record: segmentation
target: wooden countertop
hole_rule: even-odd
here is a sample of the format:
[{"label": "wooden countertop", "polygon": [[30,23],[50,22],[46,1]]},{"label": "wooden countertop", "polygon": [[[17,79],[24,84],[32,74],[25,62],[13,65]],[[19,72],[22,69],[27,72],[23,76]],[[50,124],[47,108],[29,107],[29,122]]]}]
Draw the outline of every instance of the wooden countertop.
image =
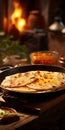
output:
[{"label": "wooden countertop", "polygon": [[[16,130],[14,129],[21,127],[22,129],[24,125],[25,127],[28,123],[28,126],[32,121],[32,126],[34,121],[36,125],[37,121],[37,119],[39,123],[42,118],[43,122],[41,125],[44,125],[46,122],[47,120],[47,123],[52,120],[53,117],[53,119],[57,120],[55,119],[59,120],[59,118],[65,114],[64,109],[65,111],[65,102],[64,104],[65,100],[65,92],[63,91],[64,92],[60,93],[53,97],[50,98],[52,99],[44,100],[41,102],[36,102],[27,104],[27,108],[26,105],[22,104],[22,102],[17,103],[16,104],[15,107],[17,110],[18,106],[20,110],[23,111],[23,108],[25,112],[26,109],[30,111],[27,112],[31,112],[27,114],[26,112],[24,113],[26,113],[24,117],[23,118],[21,117],[19,121],[9,124],[5,126],[4,125],[0,125],[0,129],[5,130],[9,129],[10,130]],[[11,105],[12,104],[8,105],[11,106]],[[12,107],[14,106],[13,104],[12,106]],[[49,115],[49,120],[48,118]],[[18,104],[20,103],[20,105]],[[29,104],[29,108],[28,106]],[[17,109],[16,107],[17,105]],[[51,114],[52,112],[53,114]],[[50,116],[52,115],[52,117]],[[16,103],[13,103],[14,104]]]},{"label": "wooden countertop", "polygon": [[[15,130],[15,129],[28,123],[37,118],[39,117],[36,115],[34,115],[23,113],[23,117],[22,115],[19,120],[11,123],[6,124],[8,123],[2,124],[0,121],[0,130],[2,129],[3,130],[7,130],[7,129],[11,130]],[[0,95],[0,101],[1,105],[5,107],[6,106],[7,106],[5,101]],[[21,113],[22,113],[22,112],[21,111]]]},{"label": "wooden countertop", "polygon": [[15,122],[13,122],[9,124],[0,124],[0,130],[2,129],[3,130],[7,130],[7,129],[11,130],[15,130],[15,129],[28,123],[37,118],[37,116],[28,115],[24,115],[24,117],[21,117],[20,120],[19,120]]}]

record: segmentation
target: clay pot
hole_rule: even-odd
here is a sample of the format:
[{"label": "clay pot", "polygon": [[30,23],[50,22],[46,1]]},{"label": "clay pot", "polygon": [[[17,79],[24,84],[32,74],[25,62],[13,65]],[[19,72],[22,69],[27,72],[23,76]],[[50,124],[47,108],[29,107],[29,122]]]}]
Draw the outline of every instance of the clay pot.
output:
[{"label": "clay pot", "polygon": [[28,17],[27,22],[27,28],[30,29],[44,29],[45,25],[45,21],[44,18],[40,12],[41,11],[36,10],[32,10],[34,11],[31,11]]}]

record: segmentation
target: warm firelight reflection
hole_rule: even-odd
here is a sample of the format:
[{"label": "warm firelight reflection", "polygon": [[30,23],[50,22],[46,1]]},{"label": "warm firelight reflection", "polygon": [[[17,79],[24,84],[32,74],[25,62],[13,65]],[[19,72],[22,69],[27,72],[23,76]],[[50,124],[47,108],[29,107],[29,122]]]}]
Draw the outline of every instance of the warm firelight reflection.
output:
[{"label": "warm firelight reflection", "polygon": [[8,18],[4,17],[3,22],[3,27],[5,32],[7,32],[7,27],[6,29],[7,25],[7,19]]},{"label": "warm firelight reflection", "polygon": [[13,25],[15,25],[16,29],[18,29],[21,33],[23,29],[23,28],[26,24],[26,22],[24,18],[22,18],[22,14],[23,12],[19,2],[14,1],[16,2],[13,3],[14,9],[14,10],[11,16],[11,20]]}]

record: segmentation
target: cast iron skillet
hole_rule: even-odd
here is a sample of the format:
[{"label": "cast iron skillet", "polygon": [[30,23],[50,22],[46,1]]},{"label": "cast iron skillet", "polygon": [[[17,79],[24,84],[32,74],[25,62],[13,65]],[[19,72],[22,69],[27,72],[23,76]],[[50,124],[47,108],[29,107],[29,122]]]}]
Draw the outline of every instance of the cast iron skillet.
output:
[{"label": "cast iron skillet", "polygon": [[[23,66],[15,67],[5,70],[4,71],[0,73],[0,85],[1,83],[5,77],[10,75],[18,73],[25,72],[33,70],[44,70],[51,71],[56,72],[54,71],[59,72],[64,72],[65,74],[65,68],[64,68],[57,66],[44,65],[40,65],[36,64],[38,65],[31,65]],[[2,88],[2,86],[0,86],[1,91],[2,89],[3,95],[8,95],[20,98],[22,99],[35,100],[44,99],[42,98],[49,97],[51,95],[55,95],[62,92],[65,92],[65,87],[62,89],[57,90],[48,92],[39,92],[41,93],[33,92],[19,92],[11,90],[5,89],[7,88]]]}]

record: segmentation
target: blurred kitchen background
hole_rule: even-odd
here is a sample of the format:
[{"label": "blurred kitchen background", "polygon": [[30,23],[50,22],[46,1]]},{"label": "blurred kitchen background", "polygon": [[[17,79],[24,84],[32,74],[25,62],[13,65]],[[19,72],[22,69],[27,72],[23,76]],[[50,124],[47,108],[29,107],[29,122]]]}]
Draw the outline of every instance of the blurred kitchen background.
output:
[{"label": "blurred kitchen background", "polygon": [[[5,40],[7,44],[8,42],[8,47],[6,50],[6,55],[10,55],[7,53],[14,54],[20,54],[24,56],[22,57],[26,57],[26,56],[28,52],[28,54],[34,51],[43,51],[47,50],[58,51],[60,56],[65,54],[65,9],[64,4],[65,6],[65,1],[59,0],[0,0],[0,52],[5,52],[5,50],[3,50],[4,46],[4,42]],[[11,49],[11,50],[13,50],[8,52],[9,48],[13,41],[14,43]],[[15,48],[15,44],[16,42],[16,46]],[[23,48],[22,50],[20,49]],[[18,45],[17,43],[18,41]],[[2,46],[3,44],[3,48]],[[6,46],[4,47],[6,48]],[[17,49],[18,47],[18,51]]]}]

